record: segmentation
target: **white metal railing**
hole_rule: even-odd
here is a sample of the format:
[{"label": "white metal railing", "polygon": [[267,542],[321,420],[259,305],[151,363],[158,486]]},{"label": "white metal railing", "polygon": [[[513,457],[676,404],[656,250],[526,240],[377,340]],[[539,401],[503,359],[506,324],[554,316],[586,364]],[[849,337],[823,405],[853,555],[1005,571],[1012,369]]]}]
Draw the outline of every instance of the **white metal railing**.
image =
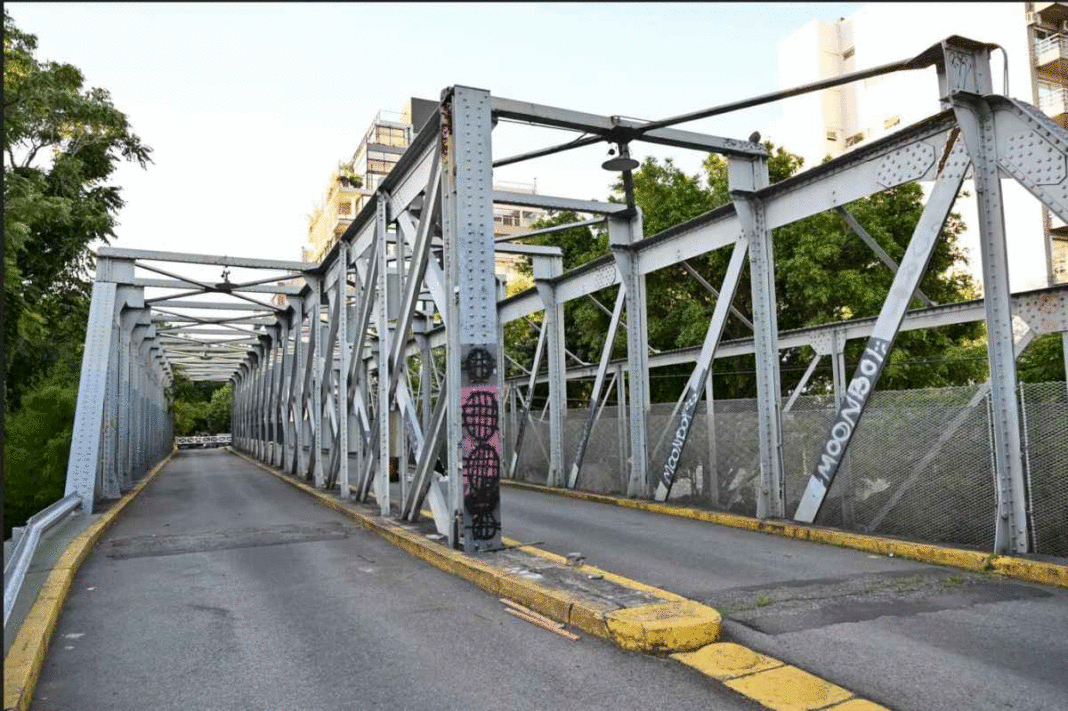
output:
[{"label": "white metal railing", "polygon": [[232,442],[230,433],[223,434],[182,437],[174,437],[175,445],[178,449],[193,448],[217,447],[219,446],[230,445]]},{"label": "white metal railing", "polygon": [[1068,57],[1068,36],[1057,34],[1035,42],[1035,52],[1039,65],[1052,60],[1043,56],[1052,53],[1057,53],[1059,57]]},{"label": "white metal railing", "polygon": [[1039,99],[1039,108],[1048,115],[1055,116],[1068,113],[1068,90],[1064,87],[1057,87],[1045,92],[1041,93]]},{"label": "white metal railing", "polygon": [[12,610],[39,542],[44,533],[70,513],[81,505],[81,497],[75,492],[61,499],[30,518],[17,542],[7,563],[4,567],[4,625],[5,631]]}]

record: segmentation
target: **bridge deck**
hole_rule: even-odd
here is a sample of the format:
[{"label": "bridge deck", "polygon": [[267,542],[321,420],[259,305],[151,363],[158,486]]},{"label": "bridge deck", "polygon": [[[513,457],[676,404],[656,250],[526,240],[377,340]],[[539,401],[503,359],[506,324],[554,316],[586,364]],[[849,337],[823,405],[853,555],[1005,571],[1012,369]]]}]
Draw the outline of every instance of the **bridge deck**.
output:
[{"label": "bridge deck", "polygon": [[493,597],[404,553],[235,456],[215,450],[181,452],[118,519],[77,573],[37,687],[33,709],[123,710],[128,709],[622,709],[754,709],[753,703],[683,666],[624,651],[595,638],[570,641],[508,616]]},{"label": "bridge deck", "polygon": [[1068,591],[850,550],[536,492],[507,488],[503,489],[502,516],[506,535],[525,541],[544,541],[540,547],[559,553],[582,551],[590,564],[711,604],[724,614],[724,641],[732,640],[791,663],[895,709],[1068,709]]}]

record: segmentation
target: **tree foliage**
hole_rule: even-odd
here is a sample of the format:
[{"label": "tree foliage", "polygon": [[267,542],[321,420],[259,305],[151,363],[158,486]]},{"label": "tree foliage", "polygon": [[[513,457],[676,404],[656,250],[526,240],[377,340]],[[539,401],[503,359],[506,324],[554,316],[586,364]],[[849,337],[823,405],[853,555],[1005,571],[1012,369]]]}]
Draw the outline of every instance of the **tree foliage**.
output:
[{"label": "tree foliage", "polygon": [[93,263],[89,244],[113,238],[117,212],[123,205],[119,187],[106,183],[122,159],[147,165],[151,151],[131,129],[125,115],[114,107],[106,89],[84,87],[83,73],[71,65],[36,59],[37,38],[18,29],[6,10],[4,16],[4,82],[3,103],[5,298],[6,391],[8,407],[17,408],[22,395],[56,366],[59,354],[83,340],[90,285],[87,274]]},{"label": "tree foliage", "polygon": [[125,115],[116,109],[105,89],[83,89],[84,77],[74,65],[38,60],[36,37],[17,28],[5,9],[4,16],[3,119],[4,194],[4,289],[3,294],[4,400],[5,531],[62,496],[70,446],[90,292],[89,271],[93,265],[89,244],[113,238],[117,211],[123,204],[119,188],[107,182],[121,160],[147,165],[150,151],[131,130]]},{"label": "tree foliage", "polygon": [[[778,326],[785,330],[877,315],[893,281],[893,274],[835,212],[810,217],[773,231]],[[983,348],[983,324],[965,324],[929,331],[900,333],[880,384],[881,389],[909,388],[969,383],[985,378],[986,366],[975,350]],[[633,173],[635,200],[642,211],[644,236],[651,236],[729,203],[726,160],[711,154],[698,174],[688,175],[668,160],[649,158]],[[655,352],[699,345],[703,340],[717,299],[679,264],[646,275],[649,345]],[[906,184],[852,203],[846,207],[893,259],[900,262],[923,209],[923,192],[918,184]],[[976,297],[976,284],[960,267],[966,259],[958,243],[965,225],[955,213],[948,220],[920,288],[937,304]],[[587,299],[566,305],[565,322],[568,348],[585,361],[595,362],[600,356],[609,316]],[[608,253],[606,234],[583,227],[542,236],[531,242],[562,246],[566,270]],[[749,356],[717,360],[713,369],[717,398],[755,397],[754,359]],[[674,401],[681,391],[692,364],[654,370],[651,379],[652,401]],[[731,249],[723,248],[695,257],[687,264],[718,290],[726,273]],[[785,180],[801,168],[803,159],[767,142],[770,182]],[[511,355],[529,364],[537,335],[535,329],[521,323],[505,334]],[[813,352],[807,347],[782,353],[783,387],[788,389],[798,382]],[[746,317],[752,312],[748,270],[745,266],[733,303]],[[728,318],[722,339],[749,338],[753,333],[733,314]],[[811,382],[815,389],[830,389],[830,364],[826,358]],[[865,344],[856,339],[846,347],[847,365],[856,363]],[[611,287],[593,295],[610,310],[618,287]],[[575,221],[574,214],[560,213],[535,227]],[[614,345],[613,357],[625,356],[625,340],[621,328]],[[623,185],[618,181],[609,200],[622,201]]]},{"label": "tree foliage", "polygon": [[5,425],[4,468],[4,538],[9,537],[11,527],[23,524],[27,518],[62,497],[64,491],[68,456],[71,443],[77,395],[75,388],[55,383],[47,383],[27,393],[19,411],[7,417]]},{"label": "tree foliage", "polygon": [[187,378],[179,371],[175,371],[173,381],[167,392],[167,397],[173,419],[174,436],[188,436],[202,434],[218,434],[230,432],[232,389],[230,384],[223,385],[217,382],[193,381]]}]

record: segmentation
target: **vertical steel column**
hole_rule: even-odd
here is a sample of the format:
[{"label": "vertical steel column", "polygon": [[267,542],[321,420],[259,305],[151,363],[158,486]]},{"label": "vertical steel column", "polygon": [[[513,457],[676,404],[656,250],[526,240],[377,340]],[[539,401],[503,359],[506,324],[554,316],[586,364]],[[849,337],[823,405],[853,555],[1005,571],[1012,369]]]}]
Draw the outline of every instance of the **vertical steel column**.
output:
[{"label": "vertical steel column", "polygon": [[317,292],[314,285],[319,278],[315,277],[309,294],[304,297],[304,313],[307,323],[307,327],[302,322],[300,336],[303,340],[305,331],[307,332],[307,341],[302,348],[302,361],[300,365],[300,388],[298,404],[298,475],[305,480],[309,479],[310,456],[314,456],[313,418],[312,413],[313,409],[309,405],[309,392],[312,388],[311,380],[314,361],[315,343],[317,330],[313,316],[317,311],[314,305]]},{"label": "vertical steel column", "polygon": [[[117,470],[117,452],[119,409],[118,373],[119,365],[119,345],[121,338],[120,320],[113,314],[111,321],[111,345],[107,366],[104,417],[101,447],[102,489],[102,499],[119,499],[121,492]],[[116,311],[121,311],[124,294],[128,287],[119,286],[117,290]]]},{"label": "vertical steel column", "polygon": [[617,396],[617,434],[619,453],[620,490],[626,491],[629,484],[629,473],[626,465],[629,458],[629,434],[627,410],[628,404],[626,381],[627,372],[621,365],[616,368]]},{"label": "vertical steel column", "polygon": [[121,314],[121,332],[118,345],[120,358],[119,369],[119,401],[120,405],[118,427],[118,463],[120,475],[120,485],[123,490],[129,489],[133,482],[133,473],[131,467],[131,440],[130,433],[132,421],[131,404],[131,383],[130,379],[132,330],[144,311],[140,309],[133,309]]},{"label": "vertical steel column", "polygon": [[632,250],[632,244],[642,239],[643,234],[641,210],[637,209],[632,217],[611,216],[607,218],[609,241],[625,293],[627,312],[627,346],[630,393],[629,405],[630,421],[630,456],[627,495],[631,497],[648,497],[651,491],[648,469],[647,415],[649,408],[649,377],[645,275],[640,272],[637,257]]},{"label": "vertical steel column", "polygon": [[336,286],[339,303],[338,309],[337,340],[340,347],[340,364],[338,378],[337,406],[338,410],[338,428],[337,445],[339,449],[338,481],[341,498],[347,499],[349,495],[349,419],[350,415],[349,404],[349,379],[350,357],[349,326],[352,316],[347,304],[349,261],[349,244],[341,239],[337,257],[341,267]]},{"label": "vertical steel column", "polygon": [[276,422],[275,439],[275,444],[272,454],[271,466],[279,468],[284,467],[287,435],[287,418],[288,382],[287,371],[291,319],[291,312],[286,311],[280,318],[280,349],[278,365],[277,388],[273,405],[274,417]]},{"label": "vertical steel column", "polygon": [[785,492],[783,479],[780,376],[779,365],[777,315],[772,235],[766,224],[764,206],[754,193],[768,185],[768,168],[766,158],[749,160],[731,157],[728,162],[730,191],[745,239],[749,244],[749,252],[754,331],[754,352],[756,364],[760,461],[760,482],[757,499],[757,518],[782,517],[785,513]]},{"label": "vertical steel column", "polygon": [[[83,511],[92,512],[96,496],[106,389],[108,365],[113,347],[111,326],[115,311],[116,288],[115,283],[96,280],[93,285],[84,349],[70,453],[68,462],[65,495],[79,494]],[[102,263],[109,261],[101,258],[98,262],[98,275]]]},{"label": "vertical steel column", "polygon": [[378,425],[378,465],[374,483],[374,492],[382,517],[390,514],[390,459],[392,439],[391,405],[389,393],[390,367],[389,361],[390,341],[388,322],[388,261],[387,218],[388,196],[380,191],[377,197],[374,257],[378,261],[375,314],[375,322],[378,335],[376,358],[377,369],[378,401],[377,415]]},{"label": "vertical steel column", "polygon": [[[831,335],[832,347],[831,357],[832,361],[832,376],[835,402],[840,402],[845,398],[847,390],[846,379],[847,375],[844,352],[845,346],[845,339],[836,331]],[[851,486],[850,478],[851,474],[851,457],[848,451],[842,453],[842,459],[838,474],[840,478],[839,487],[842,521],[843,527],[851,527],[854,523]]]},{"label": "vertical steel column", "polygon": [[266,437],[265,433],[266,419],[265,396],[267,381],[267,365],[270,351],[269,338],[266,334],[262,334],[258,337],[259,341],[256,346],[256,383],[253,413],[255,433],[254,452],[253,456],[262,462]]},{"label": "vertical steel column", "polygon": [[496,366],[499,345],[494,267],[490,99],[489,92],[457,85],[443,92],[441,109],[442,151],[442,215],[446,278],[447,452],[449,475],[449,506],[455,519],[449,533],[450,545],[457,546],[462,535],[465,552],[500,548],[501,527],[499,485],[501,447],[499,425],[500,374]]},{"label": "vertical steel column", "polygon": [[303,322],[304,316],[303,299],[298,297],[293,302],[292,326],[291,330],[294,338],[293,354],[290,367],[290,381],[287,397],[286,411],[287,443],[288,450],[284,467],[287,472],[294,475],[298,474],[303,442],[302,381],[304,353],[303,336]]},{"label": "vertical steel column", "polygon": [[549,468],[546,484],[553,487],[563,485],[563,471],[564,461],[563,444],[564,422],[567,412],[564,319],[564,304],[557,301],[552,279],[561,275],[563,271],[563,256],[532,256],[533,274],[536,286],[544,307],[544,318],[542,328],[547,333],[548,353],[549,414],[550,446]]},{"label": "vertical steel column", "polygon": [[326,374],[326,365],[327,358],[322,340],[322,278],[315,280],[313,286],[313,306],[310,318],[310,333],[314,334],[311,357],[312,365],[312,386],[308,397],[310,414],[312,419],[313,436],[312,449],[313,483],[318,489],[324,486],[324,474],[322,462],[322,406],[320,396],[322,379]]},{"label": "vertical steel column", "polygon": [[1027,553],[1029,546],[1027,511],[1027,492],[1021,450],[1021,433],[1013,341],[1011,301],[1002,196],[997,156],[997,139],[993,111],[981,95],[992,93],[988,50],[959,46],[945,42],[944,46],[944,67],[940,67],[940,79],[949,96],[973,165],[978,212],[992,402],[998,509],[995,530],[995,553]]},{"label": "vertical steel column", "polygon": [[711,371],[705,381],[706,427],[708,463],[702,482],[704,497],[715,505],[719,505],[719,493],[718,460],[716,435],[713,379]]},{"label": "vertical steel column", "polygon": [[277,322],[268,328],[270,339],[268,346],[268,358],[265,363],[267,383],[264,405],[265,430],[264,434],[265,442],[262,461],[270,465],[273,460],[276,435],[275,416],[276,410],[277,366],[281,326]]}]

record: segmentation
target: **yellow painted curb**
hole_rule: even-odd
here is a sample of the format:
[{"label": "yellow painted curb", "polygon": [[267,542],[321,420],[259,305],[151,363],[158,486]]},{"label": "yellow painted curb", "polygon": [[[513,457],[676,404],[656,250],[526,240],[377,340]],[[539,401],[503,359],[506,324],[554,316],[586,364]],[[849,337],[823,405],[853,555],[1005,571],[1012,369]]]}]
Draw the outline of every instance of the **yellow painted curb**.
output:
[{"label": "yellow painted curb", "polygon": [[760,703],[767,708],[785,711],[809,711],[816,709],[847,711],[889,711],[884,707],[864,699],[856,698],[852,692],[774,658],[753,651],[741,645],[730,643],[715,643],[689,653],[671,654],[673,659],[694,668],[707,676],[723,682],[732,689]]},{"label": "yellow painted curb", "polygon": [[717,639],[722,619],[718,612],[708,606],[689,600],[684,600],[616,610],[605,614],[605,624],[614,642],[625,650],[666,653],[698,649],[708,644],[707,639]]},{"label": "yellow painted curb", "polygon": [[784,662],[753,651],[741,645],[730,643],[718,643],[708,645],[696,651],[671,655],[673,659],[696,669],[707,676],[723,681],[783,666]]},{"label": "yellow painted curb", "polygon": [[724,681],[727,686],[775,711],[811,711],[824,708],[832,704],[849,700],[853,697],[853,693],[788,664],[779,667]]},{"label": "yellow painted curb", "polygon": [[889,555],[980,572],[991,572],[1011,578],[1068,588],[1068,566],[1047,562],[992,554],[925,543],[914,542],[781,521],[762,521],[755,518],[720,512],[669,505],[664,503],[570,490],[502,479],[502,484],[566,497],[718,524],[725,526],[849,548],[884,555]]},{"label": "yellow painted curb", "polygon": [[[578,566],[581,573],[602,575],[612,582],[653,596],[665,602],[622,610],[566,592],[549,588],[439,544],[390,521],[366,515],[326,492],[276,470],[231,448],[231,452],[352,519],[362,526],[382,536],[398,547],[446,572],[460,576],[496,596],[511,599],[555,620],[615,643],[628,650],[656,653],[666,653],[696,649],[714,642],[720,633],[721,617],[716,610],[671,593],[587,566]],[[521,546],[524,550],[557,562],[565,562],[565,558],[527,546]]]},{"label": "yellow painted curb", "polygon": [[24,711],[29,707],[40,671],[63,604],[77,570],[102,535],[118,516],[160,472],[177,450],[173,449],[170,453],[109,509],[72,539],[47,578],[4,660],[4,711]]}]

